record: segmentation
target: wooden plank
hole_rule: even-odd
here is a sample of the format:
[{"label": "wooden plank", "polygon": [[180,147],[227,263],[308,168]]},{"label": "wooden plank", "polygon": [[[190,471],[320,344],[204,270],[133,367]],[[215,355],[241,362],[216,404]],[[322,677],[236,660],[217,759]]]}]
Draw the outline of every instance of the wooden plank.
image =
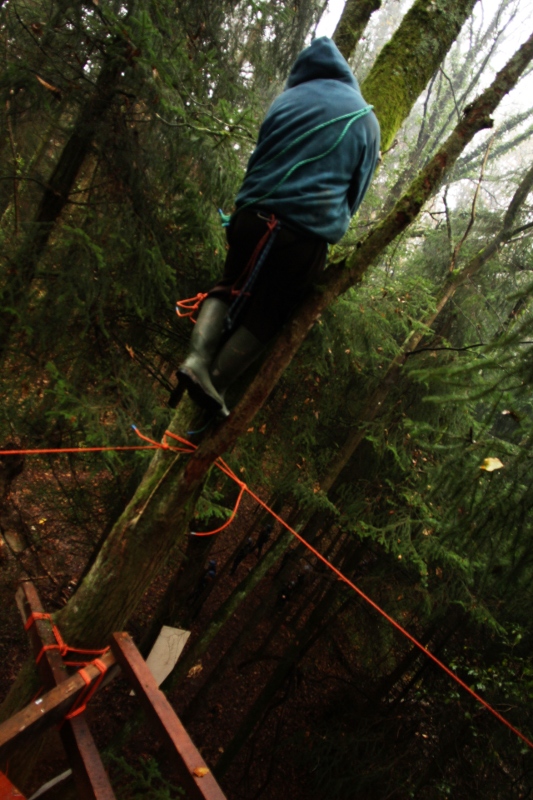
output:
[{"label": "wooden plank", "polygon": [[[49,689],[61,682],[68,679],[69,675],[58,649],[51,649],[44,652],[37,665],[38,671],[45,688]],[[17,592],[16,601],[24,623],[26,623],[31,613],[45,613],[36,589],[31,581],[24,581]],[[48,619],[34,621],[27,632],[35,659],[39,656],[43,646],[55,645],[57,643],[53,630],[53,625]]]},{"label": "wooden plank", "polygon": [[[80,715],[70,720],[65,720],[60,729],[60,735],[76,780],[77,787],[82,800],[116,800],[110,782],[84,715]],[[37,666],[45,686],[49,688],[67,681],[69,676],[58,649],[54,648],[43,652]],[[37,619],[27,631],[36,657],[41,653],[43,645],[57,644],[51,621],[47,619]],[[26,619],[33,613],[44,613],[36,588],[29,580],[22,583],[17,603]]]},{"label": "wooden plank", "polygon": [[[154,678],[142,657],[127,633],[114,633],[111,638],[111,649],[123,672],[131,684],[144,708],[150,722],[173,756],[176,757],[182,783],[187,797],[191,800],[226,800],[225,796],[165,696],[158,688]],[[208,770],[201,777],[203,770]]]},{"label": "wooden plank", "polygon": [[[33,701],[20,711],[0,725],[0,759],[7,757],[24,742],[39,735],[49,728],[63,720],[65,716],[71,709],[87,686],[80,675],[76,673],[58,686],[52,689],[37,700]],[[91,687],[100,676],[100,672],[95,666],[87,665],[86,670]],[[114,657],[110,651],[100,659],[110,668],[115,665]]]},{"label": "wooden plank", "polygon": [[0,772],[0,796],[1,800],[25,800],[24,796],[20,793],[18,789],[12,784],[4,773]]},{"label": "wooden plank", "polygon": [[112,787],[84,715],[80,715],[64,723],[59,731],[68,757],[69,763],[72,768],[80,796],[84,800],[116,800]]}]

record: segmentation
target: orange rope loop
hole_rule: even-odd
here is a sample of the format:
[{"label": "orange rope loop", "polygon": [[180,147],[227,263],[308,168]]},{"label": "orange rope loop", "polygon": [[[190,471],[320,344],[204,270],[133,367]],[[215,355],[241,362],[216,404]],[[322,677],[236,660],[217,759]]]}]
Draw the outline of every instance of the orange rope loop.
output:
[{"label": "orange rope loop", "polygon": [[[52,644],[44,645],[36,658],[36,664],[38,664],[45,652],[54,649],[58,650],[62,658],[69,653],[76,653],[86,655],[94,655],[99,656],[105,654],[109,649],[109,647],[98,649],[83,649],[71,647],[65,643],[58,628],[53,621],[52,615],[44,612],[32,612],[28,617],[25,624],[25,630],[27,630],[38,620],[47,620],[51,626],[56,643]],[[65,661],[66,666],[77,666],[82,665],[84,666],[90,662],[86,661]]]},{"label": "orange rope loop", "polygon": [[100,675],[96,680],[92,687],[89,687],[90,679],[83,667],[78,672],[86,684],[87,688],[83,691],[74,707],[64,718],[69,720],[83,713],[86,709],[88,703],[99,687],[107,671],[107,666],[98,658],[89,663],[99,669]]},{"label": "orange rope loop", "polygon": [[221,526],[217,529],[206,532],[191,532],[191,535],[202,537],[205,536],[210,536],[216,534],[220,532],[229,526],[233,521],[236,515],[240,505],[243,496],[246,489],[247,488],[243,485],[240,490],[237,500],[232,513],[228,520]]},{"label": "orange rope loop", "polygon": [[208,295],[207,293],[198,293],[197,296],[176,302],[176,312],[179,318],[183,318],[188,317],[194,325],[197,320],[193,318],[194,313],[199,310],[201,303],[205,300]]}]

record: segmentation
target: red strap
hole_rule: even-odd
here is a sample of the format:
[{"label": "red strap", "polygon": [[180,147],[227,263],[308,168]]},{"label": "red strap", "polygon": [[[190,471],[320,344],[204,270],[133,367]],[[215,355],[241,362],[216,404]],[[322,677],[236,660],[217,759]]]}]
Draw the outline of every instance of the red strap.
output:
[{"label": "red strap", "polygon": [[272,234],[278,222],[278,221],[274,214],[271,214],[270,218],[265,220],[267,225],[267,229],[264,235],[259,241],[248,262],[245,269],[242,274],[237,280],[233,286],[231,292],[234,297],[242,294],[242,289],[237,288],[238,283],[239,285],[244,286],[258,259],[266,243]]}]

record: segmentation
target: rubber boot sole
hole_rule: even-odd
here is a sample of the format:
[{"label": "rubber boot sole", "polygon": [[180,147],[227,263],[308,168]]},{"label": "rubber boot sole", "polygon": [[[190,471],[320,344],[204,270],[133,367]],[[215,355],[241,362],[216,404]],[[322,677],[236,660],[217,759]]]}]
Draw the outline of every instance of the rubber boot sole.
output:
[{"label": "rubber boot sole", "polygon": [[180,386],[187,390],[192,400],[199,406],[207,411],[214,413],[219,413],[225,417],[229,416],[229,412],[223,400],[215,397],[207,392],[194,372],[188,366],[184,366],[177,369],[177,374]]}]

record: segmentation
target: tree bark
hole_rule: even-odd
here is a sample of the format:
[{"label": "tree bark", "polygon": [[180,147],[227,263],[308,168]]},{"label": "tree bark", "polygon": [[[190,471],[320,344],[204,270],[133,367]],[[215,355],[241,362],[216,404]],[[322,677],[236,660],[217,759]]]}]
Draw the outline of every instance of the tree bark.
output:
[{"label": "tree bark", "polygon": [[116,84],[122,65],[116,58],[105,62],[99,75],[94,93],[82,110],[45,188],[34,220],[31,224],[27,238],[20,248],[13,261],[2,290],[1,299],[3,310],[0,320],[0,358],[4,357],[12,326],[19,316],[34,278],[38,261],[48,242],[54,226],[67,203],[75,181],[88,152],[96,130],[112,101]]},{"label": "tree bark", "polygon": [[381,0],[347,0],[340,18],[335,30],[332,38],[345,59],[348,60],[352,56],[372,14],[381,7]]},{"label": "tree bark", "polygon": [[366,100],[373,105],[381,127],[381,146],[383,151],[387,151],[393,143],[394,137],[411,110],[415,102],[443,60],[465,21],[469,17],[476,0],[447,0],[437,5],[433,0],[417,0],[403,19],[396,33],[381,51],[370,73],[361,86],[362,93]]}]

